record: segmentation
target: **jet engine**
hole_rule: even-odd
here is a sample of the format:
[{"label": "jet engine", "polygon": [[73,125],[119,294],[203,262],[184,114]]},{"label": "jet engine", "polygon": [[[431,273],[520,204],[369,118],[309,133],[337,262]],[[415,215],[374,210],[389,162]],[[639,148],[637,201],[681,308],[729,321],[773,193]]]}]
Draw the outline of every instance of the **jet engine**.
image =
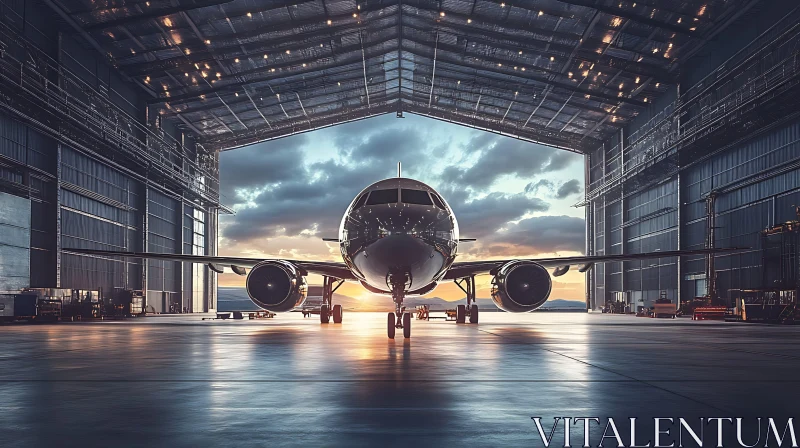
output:
[{"label": "jet engine", "polygon": [[305,301],[307,296],[307,284],[305,278],[295,265],[287,262],[273,261],[263,261],[252,268],[246,279],[246,289],[251,300],[261,308],[274,312],[285,312],[302,305]]},{"label": "jet engine", "polygon": [[550,275],[546,269],[537,263],[522,261],[512,261],[500,267],[493,278],[491,294],[494,302],[499,308],[509,312],[527,312],[535,310],[544,304],[550,295],[552,285]]}]

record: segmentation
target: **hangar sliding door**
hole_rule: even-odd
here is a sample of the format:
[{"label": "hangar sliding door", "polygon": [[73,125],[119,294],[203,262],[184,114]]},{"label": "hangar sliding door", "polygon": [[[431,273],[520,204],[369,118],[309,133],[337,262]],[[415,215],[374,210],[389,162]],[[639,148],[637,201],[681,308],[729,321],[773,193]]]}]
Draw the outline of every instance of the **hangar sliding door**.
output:
[{"label": "hangar sliding door", "polygon": [[[141,225],[142,221],[141,211],[142,185],[121,172],[70,148],[62,145],[61,217],[62,247],[123,251],[142,251]],[[62,253],[61,288],[99,290],[107,298],[122,289],[141,290],[141,262],[137,259],[126,259],[119,257],[100,257]]]}]

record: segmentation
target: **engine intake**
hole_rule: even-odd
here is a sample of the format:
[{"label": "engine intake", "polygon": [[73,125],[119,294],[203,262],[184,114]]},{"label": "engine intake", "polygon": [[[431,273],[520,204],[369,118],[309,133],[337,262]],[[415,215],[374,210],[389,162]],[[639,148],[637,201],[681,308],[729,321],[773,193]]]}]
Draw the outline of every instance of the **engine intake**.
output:
[{"label": "engine intake", "polygon": [[504,264],[493,278],[491,294],[494,302],[499,308],[509,312],[527,312],[535,310],[545,303],[551,292],[552,284],[550,276],[547,270],[537,263],[522,261],[515,261]]},{"label": "engine intake", "polygon": [[261,308],[274,312],[285,312],[302,305],[305,301],[307,296],[307,284],[305,278],[293,264],[287,262],[271,261],[263,261],[252,268],[246,279],[246,289],[251,300]]}]

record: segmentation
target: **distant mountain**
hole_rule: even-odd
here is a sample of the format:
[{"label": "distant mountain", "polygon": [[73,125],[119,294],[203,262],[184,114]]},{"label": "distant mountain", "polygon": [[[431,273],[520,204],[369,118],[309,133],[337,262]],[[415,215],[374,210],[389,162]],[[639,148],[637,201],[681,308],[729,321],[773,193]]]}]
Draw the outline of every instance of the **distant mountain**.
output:
[{"label": "distant mountain", "polygon": [[[218,287],[218,311],[254,311],[259,309],[250,299],[245,289],[238,287]],[[367,300],[361,300],[338,294],[334,294],[334,303],[342,305],[345,310],[370,311],[390,311],[393,307],[390,297],[374,295]],[[415,297],[404,300],[406,307],[412,309],[420,305],[429,305],[432,310],[442,310],[455,308],[459,304],[466,303],[462,300],[451,302],[438,297],[424,298]],[[551,299],[541,308],[576,309],[585,309],[586,305],[581,301],[558,299]],[[478,298],[476,302],[480,309],[488,311],[498,309],[490,298]]]},{"label": "distant mountain", "polygon": [[543,308],[575,308],[586,309],[586,303],[582,301],[569,300],[561,299],[551,299],[546,302],[543,306]]}]

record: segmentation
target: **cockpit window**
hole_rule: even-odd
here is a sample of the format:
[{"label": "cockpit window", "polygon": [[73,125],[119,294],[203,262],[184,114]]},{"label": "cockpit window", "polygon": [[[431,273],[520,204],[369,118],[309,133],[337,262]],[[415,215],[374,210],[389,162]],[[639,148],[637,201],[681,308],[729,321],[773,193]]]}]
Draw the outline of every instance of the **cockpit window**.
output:
[{"label": "cockpit window", "polygon": [[401,202],[408,204],[423,205],[433,205],[431,201],[430,197],[426,191],[421,190],[405,189],[401,189]]},{"label": "cockpit window", "polygon": [[366,201],[368,194],[369,193],[363,193],[358,199],[354,205],[353,210],[357,209],[363,206]]},{"label": "cockpit window", "polygon": [[383,190],[375,190],[371,192],[367,201],[367,205],[378,205],[383,204],[398,203],[398,193],[397,189],[385,189]]},{"label": "cockpit window", "polygon": [[436,206],[441,209],[446,210],[446,206],[442,200],[439,196],[435,194],[431,194],[431,196]]}]

